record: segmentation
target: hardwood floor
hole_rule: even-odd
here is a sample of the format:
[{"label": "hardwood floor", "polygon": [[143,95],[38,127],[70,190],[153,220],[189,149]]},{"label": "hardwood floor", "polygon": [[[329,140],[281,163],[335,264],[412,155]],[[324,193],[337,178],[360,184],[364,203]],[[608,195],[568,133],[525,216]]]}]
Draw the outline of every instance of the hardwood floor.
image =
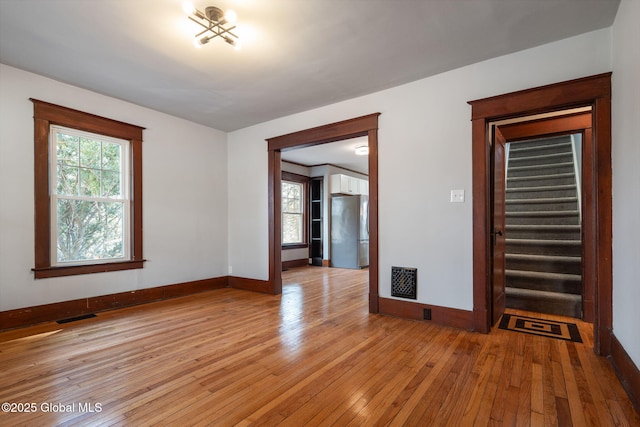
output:
[{"label": "hardwood floor", "polygon": [[487,336],[421,322],[368,314],[366,271],[305,267],[283,272],[283,295],[278,297],[227,288],[146,305],[100,313],[94,318],[60,325],[52,323],[0,333],[0,402],[15,403],[13,409],[35,409],[24,413],[0,412],[0,425],[61,425],[65,426],[148,425],[255,425],[274,426],[350,425],[553,426],[579,426],[640,425],[640,420],[606,359],[595,356],[591,348],[592,326],[579,322],[584,344],[495,329]]}]

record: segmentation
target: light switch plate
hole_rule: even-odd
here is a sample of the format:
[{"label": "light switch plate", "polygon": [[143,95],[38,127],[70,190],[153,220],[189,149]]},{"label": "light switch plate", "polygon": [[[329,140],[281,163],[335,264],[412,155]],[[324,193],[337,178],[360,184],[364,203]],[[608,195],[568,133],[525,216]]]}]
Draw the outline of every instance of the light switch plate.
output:
[{"label": "light switch plate", "polygon": [[462,203],[464,202],[465,194],[464,190],[460,189],[456,189],[458,190],[451,190],[450,197],[450,202],[453,203]]}]

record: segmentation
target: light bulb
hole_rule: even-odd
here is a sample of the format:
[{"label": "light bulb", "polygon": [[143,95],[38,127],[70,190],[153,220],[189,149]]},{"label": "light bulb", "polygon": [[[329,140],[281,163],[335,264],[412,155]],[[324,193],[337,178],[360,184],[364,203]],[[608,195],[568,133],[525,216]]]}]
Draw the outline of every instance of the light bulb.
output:
[{"label": "light bulb", "polygon": [[236,12],[232,10],[227,10],[225,13],[224,18],[228,23],[232,24],[232,25],[236,23],[238,17]]},{"label": "light bulb", "polygon": [[191,15],[195,13],[196,9],[194,5],[190,2],[189,1],[185,1],[184,3],[183,1],[182,7],[183,11],[188,15]]},{"label": "light bulb", "polygon": [[194,39],[193,43],[196,48],[201,48],[204,44],[208,43],[210,39],[206,37],[204,37],[200,39]]},{"label": "light bulb", "polygon": [[232,38],[228,36],[224,36],[224,41],[233,46],[235,50],[239,50],[241,48],[241,44],[239,40],[235,39]]}]

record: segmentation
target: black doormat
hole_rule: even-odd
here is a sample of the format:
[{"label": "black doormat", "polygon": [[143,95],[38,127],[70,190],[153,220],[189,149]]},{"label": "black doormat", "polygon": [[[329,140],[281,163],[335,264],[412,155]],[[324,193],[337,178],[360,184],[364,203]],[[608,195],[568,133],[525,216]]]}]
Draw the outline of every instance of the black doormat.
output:
[{"label": "black doormat", "polygon": [[503,314],[499,327],[501,329],[520,332],[570,341],[583,343],[577,325],[573,323],[569,323],[551,320],[546,320],[517,315]]}]

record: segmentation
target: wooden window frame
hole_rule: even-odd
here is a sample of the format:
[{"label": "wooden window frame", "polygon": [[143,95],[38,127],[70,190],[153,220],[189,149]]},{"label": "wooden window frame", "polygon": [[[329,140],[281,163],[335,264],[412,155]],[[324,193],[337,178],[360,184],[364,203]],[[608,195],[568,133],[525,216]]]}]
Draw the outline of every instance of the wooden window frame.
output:
[{"label": "wooden window frame", "polygon": [[308,240],[308,210],[309,200],[308,195],[309,185],[308,187],[309,177],[289,172],[283,171],[282,174],[282,181],[287,181],[301,184],[303,189],[303,195],[301,203],[302,205],[302,223],[303,227],[302,234],[302,242],[296,243],[282,243],[282,250],[293,249],[307,248],[309,243]]},{"label": "wooden window frame", "polygon": [[[38,100],[31,99],[34,105],[34,198],[35,218],[34,229],[35,265],[33,269],[35,279],[143,268],[144,263],[142,240],[142,133],[144,128]],[[129,140],[130,229],[129,260],[94,264],[86,264],[55,266],[51,265],[51,208],[49,178],[50,157],[49,142],[51,124],[121,139]]]}]

